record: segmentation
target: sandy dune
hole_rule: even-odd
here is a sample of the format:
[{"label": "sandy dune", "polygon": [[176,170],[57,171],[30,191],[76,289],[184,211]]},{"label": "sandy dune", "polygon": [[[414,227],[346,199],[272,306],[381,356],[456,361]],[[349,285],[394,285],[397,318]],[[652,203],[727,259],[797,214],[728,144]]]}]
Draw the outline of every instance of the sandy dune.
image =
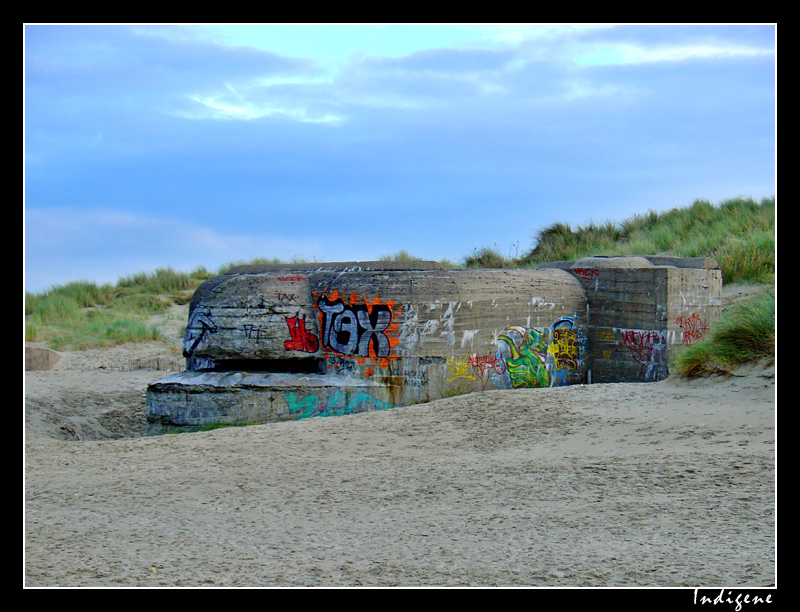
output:
[{"label": "sandy dune", "polygon": [[761,586],[775,584],[775,367],[762,365],[741,369],[736,376],[693,382],[672,380],[648,384],[610,384],[534,390],[491,391],[381,412],[149,438],[142,438],[145,386],[166,373],[150,369],[121,370],[154,357],[163,345],[66,354],[55,371],[25,373],[25,586],[669,586]]}]

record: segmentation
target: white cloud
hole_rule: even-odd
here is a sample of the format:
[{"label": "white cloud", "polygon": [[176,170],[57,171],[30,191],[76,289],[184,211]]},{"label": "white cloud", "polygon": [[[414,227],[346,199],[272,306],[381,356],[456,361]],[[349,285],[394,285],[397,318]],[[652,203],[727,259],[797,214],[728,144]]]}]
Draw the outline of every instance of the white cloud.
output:
[{"label": "white cloud", "polygon": [[191,119],[251,120],[271,116],[278,116],[304,123],[325,123],[334,124],[342,121],[343,117],[330,113],[315,114],[303,106],[290,107],[277,104],[264,103],[246,99],[242,96],[237,96],[235,101],[225,99],[225,94],[206,96],[191,95],[187,97],[200,106],[190,111],[185,110],[172,112],[175,115]]},{"label": "white cloud", "polygon": [[756,57],[774,54],[774,50],[744,45],[726,43],[722,42],[716,43],[665,45],[661,44],[650,46],[620,42],[618,43],[606,43],[579,47],[574,56],[576,62],[583,65],[603,65],[636,64],[663,62],[673,62],[697,59],[716,59],[738,57]]}]

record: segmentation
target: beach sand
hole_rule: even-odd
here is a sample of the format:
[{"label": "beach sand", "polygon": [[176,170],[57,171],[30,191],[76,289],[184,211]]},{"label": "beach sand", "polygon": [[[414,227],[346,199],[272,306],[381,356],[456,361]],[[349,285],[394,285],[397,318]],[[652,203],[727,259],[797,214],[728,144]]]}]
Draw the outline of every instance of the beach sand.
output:
[{"label": "beach sand", "polygon": [[522,586],[575,587],[756,587],[776,584],[775,367],[764,363],[741,368],[734,376],[635,384],[603,384],[547,389],[488,391],[388,411],[143,438],[145,387],[168,372],[128,367],[175,355],[156,343],[65,353],[55,370],[25,374],[25,537],[24,584],[28,587]]}]

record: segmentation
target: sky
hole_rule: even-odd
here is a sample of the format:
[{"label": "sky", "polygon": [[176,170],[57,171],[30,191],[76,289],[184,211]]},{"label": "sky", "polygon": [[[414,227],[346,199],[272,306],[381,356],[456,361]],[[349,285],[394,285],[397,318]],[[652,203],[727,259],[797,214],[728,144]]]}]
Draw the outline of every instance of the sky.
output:
[{"label": "sky", "polygon": [[24,285],[34,293],[77,280],[114,283],[121,277],[168,267],[184,271],[273,257],[331,262],[374,260],[403,250],[423,259],[459,261],[484,245],[514,257],[532,249],[537,231],[559,221],[576,226],[691,205],[698,198],[716,203],[739,196],[776,196],[776,25],[516,24],[24,24]]}]

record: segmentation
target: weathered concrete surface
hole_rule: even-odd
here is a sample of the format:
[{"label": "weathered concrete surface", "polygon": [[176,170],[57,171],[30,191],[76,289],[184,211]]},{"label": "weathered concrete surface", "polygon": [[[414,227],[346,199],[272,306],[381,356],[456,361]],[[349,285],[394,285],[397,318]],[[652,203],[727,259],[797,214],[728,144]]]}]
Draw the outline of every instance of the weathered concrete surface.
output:
[{"label": "weathered concrete surface", "polygon": [[[366,405],[365,392],[374,407],[406,405],[476,390],[562,385],[585,381],[587,375],[586,348],[587,301],[584,287],[571,273],[561,270],[446,270],[434,262],[367,262],[302,266],[242,266],[200,285],[192,298],[183,349],[189,370],[212,370],[216,373],[249,373],[264,379],[242,395],[243,382],[235,384],[237,400],[261,394],[256,413],[234,409],[234,421],[268,418],[302,418],[309,410],[291,410],[291,402],[274,404],[263,400],[295,383],[284,378],[289,375],[304,379],[302,400],[321,413]],[[188,375],[152,385],[148,393],[148,418],[153,424],[199,425],[188,403],[205,404],[204,393],[221,407],[225,402],[214,390],[223,388],[232,398],[234,386],[208,385]],[[336,390],[354,386],[353,381],[370,382],[350,395],[338,396]],[[323,381],[325,375],[330,377],[319,389],[307,380]],[[211,419],[211,409],[202,418]]]},{"label": "weathered concrete surface", "polygon": [[722,277],[716,261],[710,258],[654,257],[586,258],[572,264],[569,269],[585,284],[590,311],[589,346],[593,382],[625,382],[662,380],[668,376],[670,362],[681,349],[702,339],[721,312]]},{"label": "weathered concrete surface", "polygon": [[183,349],[188,372],[153,384],[148,391],[148,419],[154,430],[166,427],[196,427],[209,422],[261,422],[402,406],[473,391],[556,386],[589,382],[649,382],[667,378],[670,362],[681,349],[702,339],[721,310],[721,272],[712,258],[645,257],[589,257],[576,262],[554,262],[535,270],[499,269],[446,270],[434,262],[354,262],[292,266],[240,266],[199,286],[192,298]]},{"label": "weathered concrete surface", "polygon": [[147,434],[156,434],[195,429],[210,424],[241,424],[273,422],[306,418],[313,416],[336,416],[392,408],[391,397],[399,391],[373,380],[352,378],[344,382],[341,377],[330,375],[303,375],[276,373],[187,371],[170,376],[153,383],[148,390],[147,421]]},{"label": "weathered concrete surface", "polygon": [[47,348],[39,347],[25,346],[25,371],[39,371],[52,370],[61,359],[61,355],[55,351]]}]

